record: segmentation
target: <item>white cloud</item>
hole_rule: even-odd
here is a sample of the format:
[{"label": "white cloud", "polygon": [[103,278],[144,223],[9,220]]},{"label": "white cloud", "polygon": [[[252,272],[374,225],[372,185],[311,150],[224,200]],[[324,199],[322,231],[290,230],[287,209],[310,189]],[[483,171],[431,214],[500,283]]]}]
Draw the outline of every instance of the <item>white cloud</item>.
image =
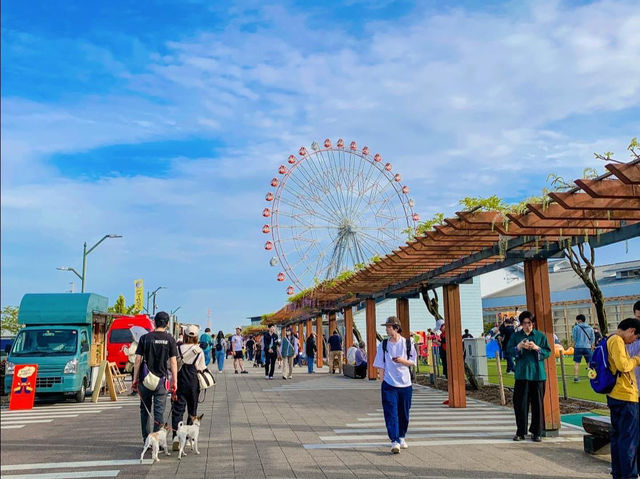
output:
[{"label": "white cloud", "polygon": [[[246,18],[241,9],[232,13],[227,28],[194,33],[182,39],[167,39],[166,50],[149,55],[149,64],[133,73],[103,48],[93,50],[97,60],[129,85],[130,92],[82,97],[70,104],[39,103],[21,98],[3,98],[3,113],[3,244],[36,231],[70,252],[80,238],[100,237],[107,225],[126,232],[126,249],[140,256],[139,271],[159,276],[166,261],[176,275],[193,275],[198,281],[220,286],[219,274],[261,291],[243,305],[225,305],[228,316],[248,308],[277,308],[282,298],[281,286],[270,280],[274,270],[264,266],[259,214],[270,178],[289,153],[324,137],[354,139],[389,158],[409,183],[423,217],[437,211],[453,211],[460,196],[494,194],[527,196],[540,190],[547,172],[554,171],[570,177],[579,175],[584,166],[599,166],[592,152],[614,150],[623,159],[627,140],[638,133],[640,122],[621,114],[617,125],[600,128],[598,116],[640,109],[640,15],[634,2],[603,1],[573,8],[558,2],[515,3],[495,14],[456,9],[436,13],[417,9],[405,18],[373,22],[354,30],[338,23],[317,26],[308,15],[279,7],[259,6]],[[106,145],[188,137],[217,138],[223,145],[215,158],[175,157],[167,178],[115,177],[93,182],[64,178],[46,163],[51,153],[86,151]],[[198,308],[212,288],[184,293],[198,298]],[[238,256],[237,268],[224,269],[233,255]],[[573,124],[587,118],[585,130],[575,130]],[[261,26],[249,32],[243,26],[256,22]]]}]

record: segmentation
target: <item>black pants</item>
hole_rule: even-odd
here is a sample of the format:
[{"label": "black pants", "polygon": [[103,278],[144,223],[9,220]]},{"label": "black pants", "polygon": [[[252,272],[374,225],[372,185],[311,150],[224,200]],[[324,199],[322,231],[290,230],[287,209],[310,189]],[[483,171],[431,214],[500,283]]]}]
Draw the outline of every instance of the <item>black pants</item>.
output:
[{"label": "black pants", "polygon": [[179,422],[183,421],[185,410],[185,408],[188,414],[186,425],[192,424],[192,416],[197,416],[197,412],[199,393],[199,385],[196,379],[196,383],[187,385],[179,384],[177,395],[177,401],[174,402],[172,406],[172,419],[173,437],[175,437]]},{"label": "black pants", "polygon": [[368,364],[365,362],[361,364],[356,366],[355,367],[355,374],[356,378],[365,378],[367,374],[367,370]]},{"label": "black pants", "polygon": [[447,360],[446,350],[440,348],[439,353],[440,351],[440,360],[441,358],[443,376],[446,378],[448,377]]},{"label": "black pants", "polygon": [[514,388],[513,399],[514,409],[517,427],[517,435],[522,436],[526,436],[529,408],[531,406],[531,424],[529,428],[530,433],[537,436],[541,435],[543,428],[543,401],[545,390],[545,381],[516,380]]},{"label": "black pants", "polygon": [[273,377],[277,355],[274,351],[273,353],[266,352],[265,355],[265,375],[271,377]]}]

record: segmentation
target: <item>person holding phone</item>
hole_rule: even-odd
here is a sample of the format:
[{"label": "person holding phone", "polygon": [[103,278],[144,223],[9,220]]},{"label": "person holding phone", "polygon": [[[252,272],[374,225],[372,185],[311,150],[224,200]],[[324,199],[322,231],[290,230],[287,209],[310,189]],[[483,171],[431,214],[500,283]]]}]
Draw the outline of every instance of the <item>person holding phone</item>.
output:
[{"label": "person holding phone", "polygon": [[378,346],[374,365],[384,377],[381,387],[382,404],[388,436],[391,441],[391,452],[395,454],[408,447],[405,439],[409,422],[409,413],[412,397],[412,386],[410,368],[415,365],[417,356],[415,348],[410,339],[401,336],[402,329],[399,320],[394,316],[390,316],[384,324],[388,338]]},{"label": "person holding phone", "polygon": [[551,354],[551,350],[546,335],[535,329],[535,317],[530,311],[523,311],[518,317],[523,330],[513,333],[507,346],[507,353],[515,355],[515,382],[513,398],[513,402],[517,428],[516,434],[513,438],[514,441],[521,441],[526,438],[529,409],[531,406],[531,423],[529,430],[533,442],[541,442],[541,437],[543,426],[543,400],[545,391],[546,373],[544,362]]}]

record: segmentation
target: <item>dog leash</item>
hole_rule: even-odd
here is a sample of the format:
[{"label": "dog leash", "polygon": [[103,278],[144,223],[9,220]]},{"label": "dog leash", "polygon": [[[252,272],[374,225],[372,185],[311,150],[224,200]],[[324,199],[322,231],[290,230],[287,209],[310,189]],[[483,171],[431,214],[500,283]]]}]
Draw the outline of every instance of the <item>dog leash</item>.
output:
[{"label": "dog leash", "polygon": [[[153,418],[154,416],[146,405],[139,390],[137,392],[141,402],[148,414],[150,418]],[[153,420],[154,424],[158,425],[163,426],[168,423],[165,418],[164,422],[159,422],[154,418]],[[171,401],[172,404],[169,412],[172,413],[173,409],[173,398]],[[177,430],[170,427],[170,431],[177,432]]]}]

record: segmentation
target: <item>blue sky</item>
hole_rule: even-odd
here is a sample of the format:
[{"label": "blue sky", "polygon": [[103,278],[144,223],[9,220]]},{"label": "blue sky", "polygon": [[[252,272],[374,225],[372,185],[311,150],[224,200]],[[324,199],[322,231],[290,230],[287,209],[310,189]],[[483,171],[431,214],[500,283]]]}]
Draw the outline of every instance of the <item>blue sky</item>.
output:
[{"label": "blue sky", "polygon": [[[58,265],[80,266],[82,241],[94,242],[106,233],[121,233],[125,238],[106,242],[88,258],[87,288],[114,298],[121,293],[133,300],[133,279],[144,278],[147,288],[168,287],[157,296],[160,308],[180,308],[181,319],[204,324],[210,307],[214,327],[230,328],[250,315],[275,311],[287,299],[264,253],[261,212],[271,176],[292,151],[328,137],[354,139],[391,159],[411,187],[417,210],[424,218],[438,211],[453,214],[458,198],[498,193],[512,201],[540,192],[550,171],[576,179],[585,167],[603,168],[592,152],[614,151],[618,159],[626,159],[629,139],[640,134],[640,13],[635,2],[450,2],[330,1],[310,7],[308,2],[190,2],[2,2],[2,304],[17,304],[25,292],[66,290],[74,276],[55,270]],[[600,250],[600,262],[639,259],[640,244],[636,241]]]}]

